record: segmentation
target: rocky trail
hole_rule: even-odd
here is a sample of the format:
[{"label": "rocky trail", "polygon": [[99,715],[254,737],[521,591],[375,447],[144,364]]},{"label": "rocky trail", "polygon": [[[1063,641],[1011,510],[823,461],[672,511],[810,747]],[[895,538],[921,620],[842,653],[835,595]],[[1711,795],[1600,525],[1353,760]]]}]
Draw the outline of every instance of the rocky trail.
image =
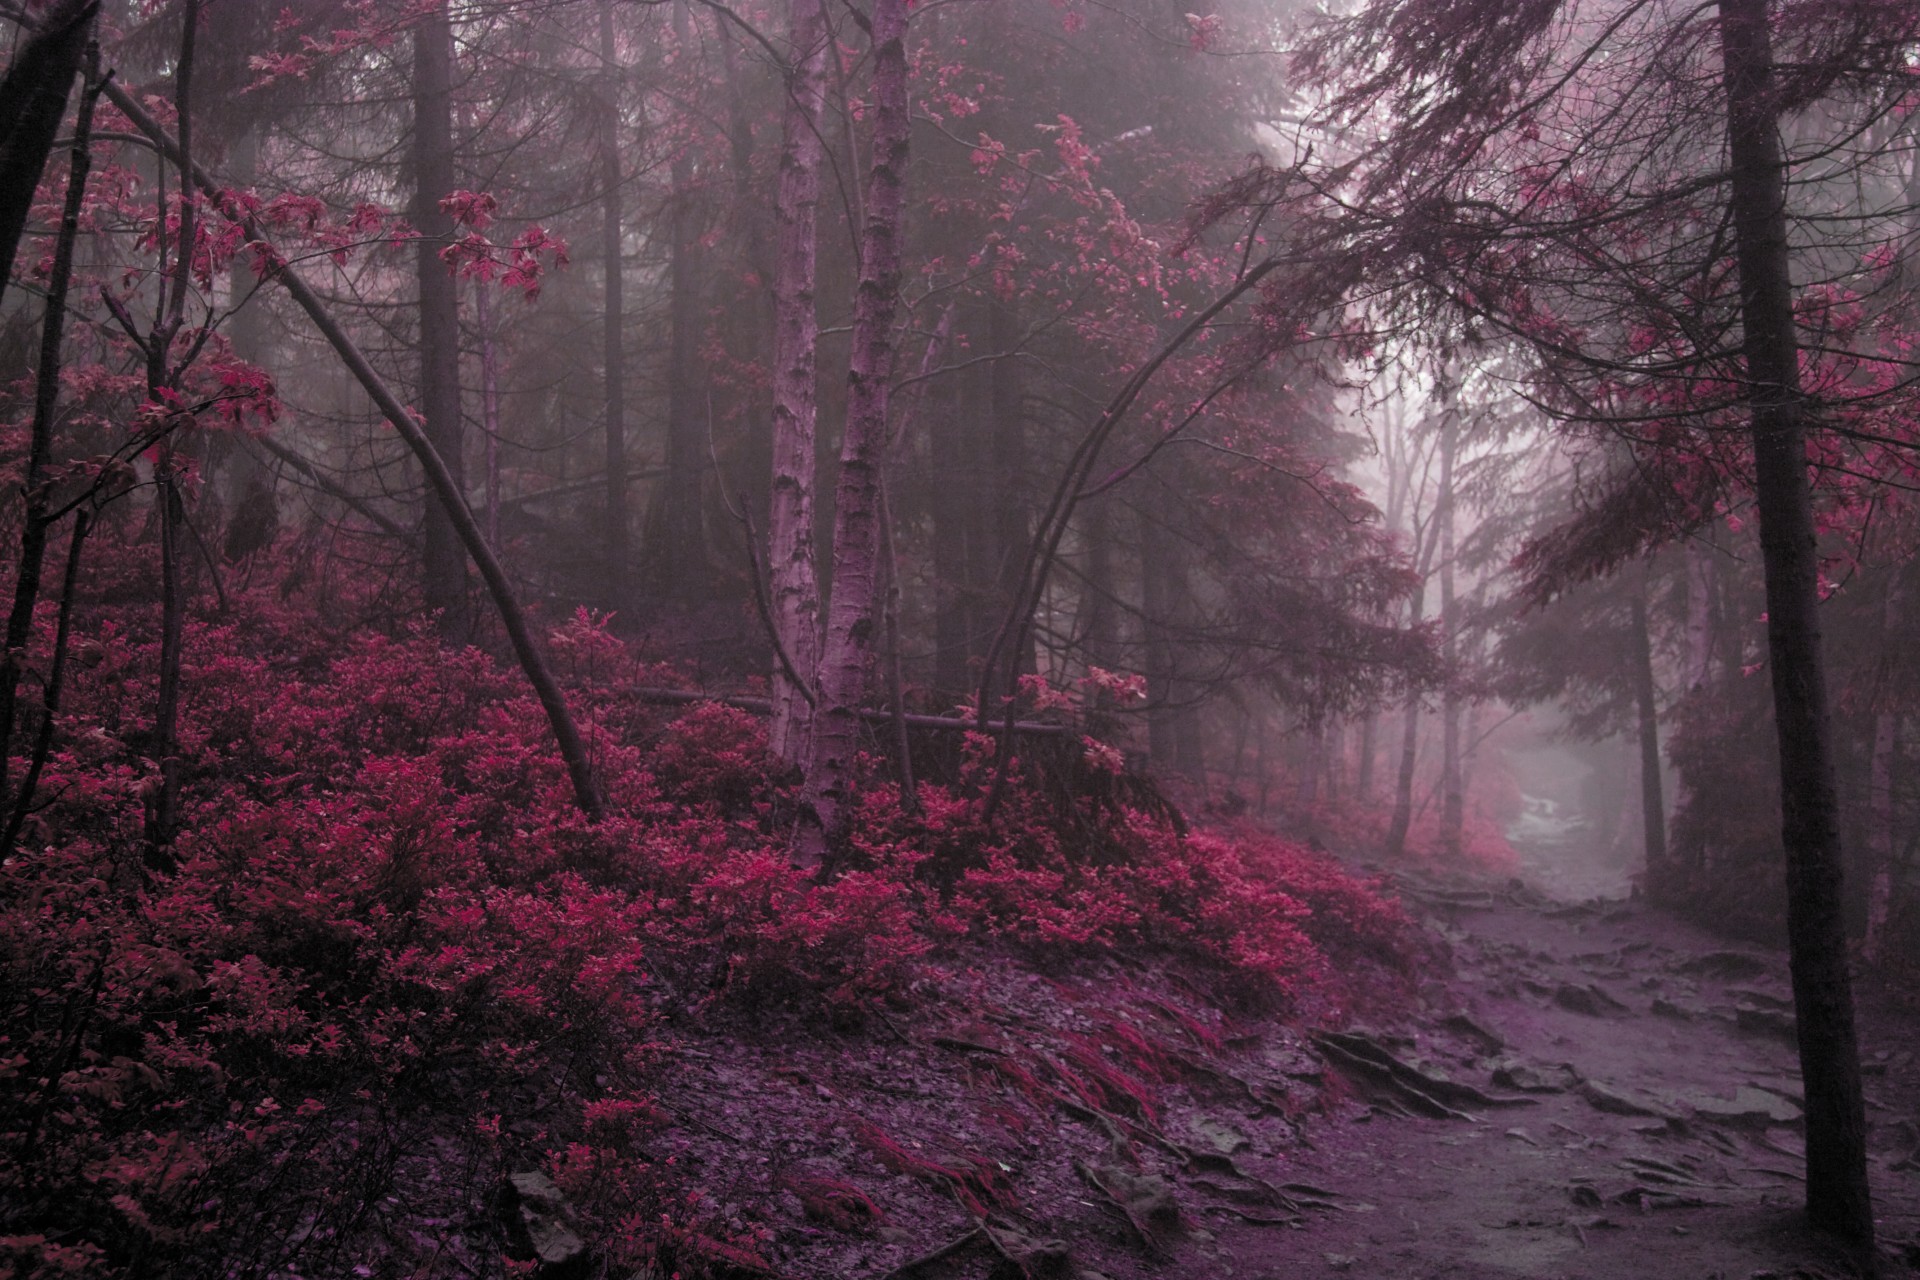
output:
[{"label": "rocky trail", "polygon": [[[1355,1084],[1356,1101],[1307,1131],[1304,1147],[1288,1154],[1289,1175],[1339,1188],[1369,1203],[1368,1211],[1312,1215],[1284,1241],[1261,1241],[1238,1229],[1221,1235],[1222,1274],[1302,1276],[1665,1278],[1700,1280],[1854,1274],[1835,1252],[1794,1225],[1801,1192],[1798,1083],[1783,955],[1732,946],[1652,912],[1619,903],[1562,904],[1518,883],[1498,888],[1402,879],[1407,898],[1425,905],[1454,951],[1455,973],[1412,1026],[1353,1038],[1353,1062],[1333,1060]],[[1920,1099],[1913,1016],[1868,993],[1862,1007],[1877,1206],[1888,1276],[1911,1274],[1920,1222],[1920,1175],[1913,1122]]]},{"label": "rocky trail", "polygon": [[[1521,875],[1501,882],[1387,872],[1452,952],[1453,974],[1422,993],[1422,1011],[1404,1025],[1363,1037],[1367,1063],[1335,1063],[1355,1084],[1356,1100],[1310,1130],[1288,1161],[1296,1175],[1348,1189],[1371,1204],[1368,1212],[1313,1215],[1284,1243],[1228,1232],[1220,1242],[1224,1265],[1247,1276],[1525,1277],[1529,1280],[1758,1280],[1856,1275],[1839,1252],[1798,1225],[1803,1155],[1793,1016],[1783,951],[1734,944],[1628,900],[1628,868],[1594,847],[1569,795],[1532,797],[1508,833],[1522,858]],[[1894,993],[1866,989],[1860,1006],[1882,1276],[1911,1275],[1920,1265],[1920,1016]],[[1565,763],[1536,759],[1541,781]]]},{"label": "rocky trail", "polygon": [[[1800,1099],[1783,954],[1729,943],[1620,898],[1578,896],[1624,885],[1617,868],[1574,854],[1580,833],[1543,801],[1521,821],[1522,877],[1485,879],[1379,867],[1451,960],[1344,1029],[1307,1034],[1279,1022],[1231,1018],[1177,971],[1112,965],[1054,977],[991,962],[942,977],[940,999],[839,1038],[720,1027],[677,1039],[669,1148],[709,1186],[777,1275],[913,1280],[1050,1276],[1114,1280],[1155,1276],[1312,1277],[1755,1280],[1855,1275],[1838,1252],[1801,1229]],[[1876,1198],[1885,1277],[1920,1272],[1920,1018],[1884,993],[1865,992],[1862,1007]]]}]

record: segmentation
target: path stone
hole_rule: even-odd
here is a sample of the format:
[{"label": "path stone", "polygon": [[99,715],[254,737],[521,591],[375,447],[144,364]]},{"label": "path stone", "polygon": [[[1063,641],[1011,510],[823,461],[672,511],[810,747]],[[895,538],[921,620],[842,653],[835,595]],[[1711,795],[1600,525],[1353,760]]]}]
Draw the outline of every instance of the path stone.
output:
[{"label": "path stone", "polygon": [[1737,1127],[1763,1128],[1773,1125],[1786,1125],[1798,1122],[1802,1116],[1801,1108],[1777,1094],[1751,1086],[1739,1086],[1728,1096],[1696,1092],[1676,1094],[1676,1101],[1690,1110],[1697,1120]]},{"label": "path stone", "polygon": [[1579,1094],[1595,1109],[1608,1114],[1633,1117],[1673,1118],[1673,1112],[1660,1107],[1656,1100],[1642,1096],[1637,1097],[1627,1092],[1594,1080],[1587,1080],[1580,1085]]}]

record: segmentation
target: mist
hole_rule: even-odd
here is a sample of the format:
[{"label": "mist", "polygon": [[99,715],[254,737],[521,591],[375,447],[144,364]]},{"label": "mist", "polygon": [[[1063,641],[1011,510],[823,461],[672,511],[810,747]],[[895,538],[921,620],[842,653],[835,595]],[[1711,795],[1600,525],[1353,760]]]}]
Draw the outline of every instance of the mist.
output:
[{"label": "mist", "polygon": [[0,1010],[0,1276],[1083,1276],[1287,1274],[1904,1274],[1915,1262],[1912,973],[1920,958],[1920,816],[1912,772],[1915,132],[1906,124],[1920,7],[1475,0],[1231,1],[1204,14],[1068,0],[350,2],[36,0],[0,9],[0,508]]}]

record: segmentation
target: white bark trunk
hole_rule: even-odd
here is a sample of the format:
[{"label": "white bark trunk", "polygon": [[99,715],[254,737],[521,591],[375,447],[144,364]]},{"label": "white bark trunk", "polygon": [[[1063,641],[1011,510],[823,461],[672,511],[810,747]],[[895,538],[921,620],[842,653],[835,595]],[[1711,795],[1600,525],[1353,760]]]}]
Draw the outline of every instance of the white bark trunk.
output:
[{"label": "white bark trunk", "polygon": [[889,432],[889,388],[895,351],[892,331],[902,269],[900,239],[909,137],[905,43],[907,0],[876,0],[872,14],[874,124],[861,247],[861,274],[856,298],[847,408],[836,497],[832,588],[812,744],[807,758],[804,797],[816,823],[803,826],[794,854],[801,865],[816,865],[828,845],[844,835],[859,727],[858,707],[866,689],[873,642],[881,512],[881,478]]},{"label": "white bark trunk", "polygon": [[[816,226],[822,144],[819,131],[824,92],[827,25],[822,0],[791,0],[789,39],[790,68],[776,209],[777,241],[774,291],[772,484],[769,520],[770,603],[776,640],[802,679],[815,679],[819,652],[819,596],[813,549],[814,445],[817,410],[817,323],[814,304],[817,250]],[[774,757],[788,764],[805,764],[811,733],[813,691],[797,687],[777,660],[772,674],[773,709],[769,745]]]}]

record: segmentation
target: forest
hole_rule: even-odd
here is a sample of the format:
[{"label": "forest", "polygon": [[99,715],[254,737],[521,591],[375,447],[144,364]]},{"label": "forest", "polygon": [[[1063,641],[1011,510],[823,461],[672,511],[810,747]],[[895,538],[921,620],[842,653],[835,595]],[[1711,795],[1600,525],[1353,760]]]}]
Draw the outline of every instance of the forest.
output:
[{"label": "forest", "polygon": [[1891,1277],[1920,1272],[1920,579],[1920,2],[1893,0],[1219,0],[1206,14],[1135,0],[0,0],[0,1277],[1137,1279],[1150,1276]]}]

